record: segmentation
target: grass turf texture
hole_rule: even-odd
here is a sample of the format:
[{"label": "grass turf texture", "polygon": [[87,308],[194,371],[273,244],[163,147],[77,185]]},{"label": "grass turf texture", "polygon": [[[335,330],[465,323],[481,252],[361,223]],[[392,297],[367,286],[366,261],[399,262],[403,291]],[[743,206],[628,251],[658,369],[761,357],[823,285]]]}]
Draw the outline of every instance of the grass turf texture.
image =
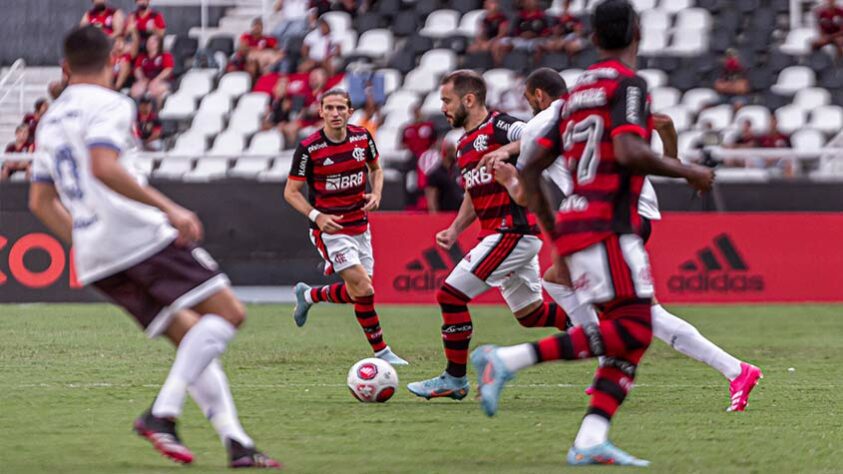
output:
[{"label": "grass turf texture", "polygon": [[[251,306],[247,325],[223,358],[243,423],[262,449],[283,461],[290,473],[356,472],[421,473],[559,473],[588,401],[582,390],[591,380],[595,362],[547,364],[523,372],[504,393],[499,417],[487,419],[471,396],[462,402],[418,399],[405,390],[406,383],[439,374],[444,364],[439,334],[440,318],[436,307],[379,307],[387,342],[413,365],[398,370],[402,388],[387,405],[362,404],[354,400],[344,385],[348,367],[371,354],[349,306],[315,306],[306,328],[296,329],[287,306]],[[680,355],[657,340],[639,371],[638,383],[616,418],[611,438],[621,447],[653,462],[653,472],[839,472],[843,439],[840,362],[843,358],[841,306],[784,306],[712,307],[670,307],[731,353],[760,365],[766,374],[746,413],[724,413],[728,400],[727,383],[716,371]],[[168,370],[174,351],[162,340],[150,342],[114,307],[103,305],[0,305],[0,471],[10,473],[45,472],[175,472],[181,468],[158,456],[147,442],[129,432],[132,420],[151,403]],[[179,425],[182,438],[198,457],[191,472],[226,472],[224,452],[214,432],[191,400]],[[522,329],[503,307],[476,307],[474,343],[513,343],[533,340],[552,331]],[[578,468],[576,472],[618,472],[620,468]]]}]

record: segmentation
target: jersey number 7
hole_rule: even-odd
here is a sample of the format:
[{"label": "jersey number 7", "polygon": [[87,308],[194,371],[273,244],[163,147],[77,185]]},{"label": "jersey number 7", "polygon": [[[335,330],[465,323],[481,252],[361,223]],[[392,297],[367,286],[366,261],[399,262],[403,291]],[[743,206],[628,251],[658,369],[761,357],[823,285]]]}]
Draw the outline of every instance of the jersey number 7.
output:
[{"label": "jersey number 7", "polygon": [[593,181],[597,173],[600,157],[600,153],[599,142],[603,134],[604,124],[602,117],[598,115],[590,115],[579,122],[569,121],[563,137],[564,149],[566,153],[572,149],[576,143],[585,143],[581,156],[577,158],[578,163],[577,168],[577,183],[580,185],[587,184]]}]

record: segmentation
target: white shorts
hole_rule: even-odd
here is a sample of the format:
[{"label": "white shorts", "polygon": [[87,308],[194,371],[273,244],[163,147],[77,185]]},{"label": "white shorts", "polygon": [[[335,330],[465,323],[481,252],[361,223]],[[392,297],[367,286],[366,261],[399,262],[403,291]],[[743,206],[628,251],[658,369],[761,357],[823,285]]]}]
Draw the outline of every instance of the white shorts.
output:
[{"label": "white shorts", "polygon": [[326,264],[324,272],[327,275],[337,273],[356,265],[362,265],[369,276],[373,275],[374,263],[371,240],[371,234],[369,229],[359,235],[327,234],[318,230],[311,229],[309,233],[311,241],[316,247]]},{"label": "white shorts", "polygon": [[598,304],[627,299],[648,299],[653,297],[654,291],[648,255],[644,248],[642,240],[638,235],[626,234],[613,236],[566,257],[567,262],[575,290],[581,302],[591,304]]},{"label": "white shorts", "polygon": [[541,239],[531,235],[509,234],[494,234],[486,237],[465,256],[448,276],[445,282],[472,299],[493,287],[498,288],[512,311],[516,312],[543,298],[539,269],[538,254],[542,245]]}]

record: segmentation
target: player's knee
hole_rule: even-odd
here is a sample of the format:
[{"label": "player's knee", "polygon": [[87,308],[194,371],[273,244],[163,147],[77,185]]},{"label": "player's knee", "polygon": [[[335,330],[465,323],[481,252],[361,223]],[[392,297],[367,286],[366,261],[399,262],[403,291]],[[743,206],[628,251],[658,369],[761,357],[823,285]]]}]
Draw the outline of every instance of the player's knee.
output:
[{"label": "player's knee", "polygon": [[245,306],[238,300],[234,300],[232,308],[226,318],[233,326],[239,328],[245,323],[246,317],[246,310]]},{"label": "player's knee", "polygon": [[374,288],[370,279],[364,279],[351,283],[346,283],[348,288],[349,293],[352,298],[358,298],[370,296],[374,295]]},{"label": "player's knee", "polygon": [[458,295],[453,293],[453,291],[447,290],[443,287],[439,287],[441,288],[436,292],[436,301],[441,305],[446,305],[465,306],[469,302],[469,298],[463,295]]}]

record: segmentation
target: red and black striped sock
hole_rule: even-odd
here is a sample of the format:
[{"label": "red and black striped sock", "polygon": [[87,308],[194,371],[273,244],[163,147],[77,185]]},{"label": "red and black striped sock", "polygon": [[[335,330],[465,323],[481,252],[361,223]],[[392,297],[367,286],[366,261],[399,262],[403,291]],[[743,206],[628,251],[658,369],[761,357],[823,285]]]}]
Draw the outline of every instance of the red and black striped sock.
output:
[{"label": "red and black striped sock", "polygon": [[530,313],[517,319],[520,324],[525,327],[555,327],[564,331],[572,326],[565,312],[554,302],[548,303],[545,302]]},{"label": "red and black striped sock", "polygon": [[596,414],[610,421],[624,400],[632,386],[635,376],[637,365],[646,349],[641,349],[628,354],[628,360],[611,357],[605,358],[602,365],[597,369],[593,383],[594,392],[591,397],[587,414]]},{"label": "red and black striped sock", "polygon": [[446,283],[441,288],[436,294],[436,298],[441,308],[444,323],[441,330],[447,364],[446,371],[449,375],[456,377],[465,377],[468,353],[473,327],[467,304],[471,300],[466,295]]},{"label": "red and black striped sock", "polygon": [[386,348],[387,346],[383,339],[383,333],[379,323],[379,319],[374,306],[374,295],[370,295],[363,297],[359,297],[354,300],[354,309],[357,320],[364,332],[366,337],[374,352],[380,351]]},{"label": "red and black striped sock", "polygon": [[313,303],[317,303],[324,302],[340,304],[348,304],[353,302],[349,294],[344,282],[318,287],[313,287],[310,291],[310,297]]}]

